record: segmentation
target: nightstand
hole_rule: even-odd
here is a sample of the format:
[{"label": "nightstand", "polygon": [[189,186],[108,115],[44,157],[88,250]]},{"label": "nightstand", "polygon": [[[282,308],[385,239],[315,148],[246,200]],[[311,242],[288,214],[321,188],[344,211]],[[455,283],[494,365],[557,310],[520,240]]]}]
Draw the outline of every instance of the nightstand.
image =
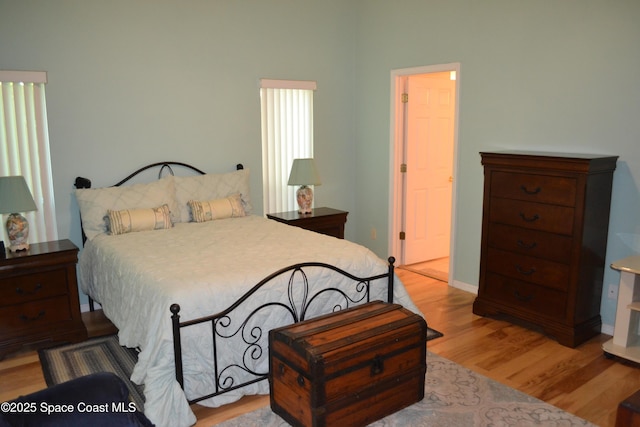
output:
[{"label": "nightstand", "polygon": [[83,341],[87,338],[87,332],[81,318],[76,277],[76,266],[78,249],[69,239],[42,243],[32,244],[27,251],[11,253],[7,251],[6,258],[0,258],[0,359],[9,353],[22,349],[33,349],[58,343]]},{"label": "nightstand", "polygon": [[325,207],[314,208],[310,214],[301,214],[296,211],[283,212],[279,213],[267,214],[267,218],[290,225],[295,226],[327,235],[339,238],[344,240],[344,227],[347,220],[348,212]]}]

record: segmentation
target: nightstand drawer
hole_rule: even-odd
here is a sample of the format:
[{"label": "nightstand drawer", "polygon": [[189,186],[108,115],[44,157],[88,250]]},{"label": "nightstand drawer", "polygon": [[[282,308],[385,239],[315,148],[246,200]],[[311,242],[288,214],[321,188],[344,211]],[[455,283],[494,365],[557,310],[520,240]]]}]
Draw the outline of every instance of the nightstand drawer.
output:
[{"label": "nightstand drawer", "polygon": [[15,334],[22,329],[31,329],[39,327],[48,327],[57,322],[68,320],[72,318],[67,295],[21,304],[0,308],[0,334],[4,335]]},{"label": "nightstand drawer", "polygon": [[67,293],[67,275],[65,270],[54,270],[52,271],[42,272],[0,279],[0,304],[3,306],[26,302],[58,295],[63,295]]},{"label": "nightstand drawer", "polygon": [[563,318],[566,314],[566,305],[567,297],[565,292],[542,287],[512,279],[492,273],[488,273],[487,282],[491,284],[486,289],[486,297],[512,307],[514,311],[525,310],[536,315],[541,315],[556,318]]},{"label": "nightstand drawer", "polygon": [[551,232],[568,235],[573,235],[574,213],[574,209],[562,206],[520,201],[516,200],[497,198],[492,198],[490,208],[489,221],[494,222],[512,225],[525,228]]},{"label": "nightstand drawer", "polygon": [[565,177],[503,172],[496,172],[492,173],[491,186],[491,195],[494,197],[499,197],[529,201],[562,205],[571,207],[575,205],[576,195],[576,179]]}]

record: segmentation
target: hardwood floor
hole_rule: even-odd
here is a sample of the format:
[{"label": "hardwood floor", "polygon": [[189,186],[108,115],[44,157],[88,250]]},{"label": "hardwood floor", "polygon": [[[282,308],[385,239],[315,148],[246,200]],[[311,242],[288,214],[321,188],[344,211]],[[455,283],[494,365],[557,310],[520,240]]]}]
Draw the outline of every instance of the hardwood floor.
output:
[{"label": "hardwood floor", "polygon": [[[405,270],[397,270],[398,275],[405,284],[417,305],[424,313],[429,326],[444,333],[444,337],[429,342],[428,350],[458,363],[479,373],[557,406],[603,427],[614,427],[617,404],[640,388],[640,367],[619,360],[609,360],[604,357],[600,345],[610,337],[601,335],[574,349],[561,346],[551,339],[540,334],[503,321],[473,315],[471,307],[475,295],[449,287],[445,283]],[[46,387],[36,352],[26,352],[8,357],[0,362],[0,402]],[[252,396],[220,408],[207,408],[196,404],[192,407],[198,419],[196,426],[207,427],[269,404],[268,396]],[[113,332],[112,325],[98,313],[83,313],[91,337]]]},{"label": "hardwood floor", "polygon": [[435,260],[424,261],[399,267],[429,277],[447,282],[449,274],[449,257],[434,259]]}]

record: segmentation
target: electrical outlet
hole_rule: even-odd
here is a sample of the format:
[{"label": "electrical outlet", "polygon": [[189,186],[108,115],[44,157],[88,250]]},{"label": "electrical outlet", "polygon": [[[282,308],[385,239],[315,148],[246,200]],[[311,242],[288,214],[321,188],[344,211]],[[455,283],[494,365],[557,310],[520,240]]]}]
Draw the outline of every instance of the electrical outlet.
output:
[{"label": "electrical outlet", "polygon": [[618,285],[614,284],[610,284],[608,288],[608,293],[607,295],[609,299],[612,299],[617,300],[618,294]]},{"label": "electrical outlet", "polygon": [[377,238],[377,231],[375,227],[372,227],[371,230],[371,238],[372,240],[376,240]]}]

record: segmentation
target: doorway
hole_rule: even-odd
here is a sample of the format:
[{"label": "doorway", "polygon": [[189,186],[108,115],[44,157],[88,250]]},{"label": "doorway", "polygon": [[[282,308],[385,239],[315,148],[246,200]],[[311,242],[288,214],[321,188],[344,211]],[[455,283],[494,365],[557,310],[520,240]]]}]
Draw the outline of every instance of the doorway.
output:
[{"label": "doorway", "polygon": [[390,252],[398,258],[398,264],[415,270],[436,271],[436,278],[450,282],[453,275],[453,223],[455,203],[455,162],[457,150],[457,132],[460,67],[458,63],[397,70],[392,71],[391,77],[392,93],[391,141],[390,242]]}]

